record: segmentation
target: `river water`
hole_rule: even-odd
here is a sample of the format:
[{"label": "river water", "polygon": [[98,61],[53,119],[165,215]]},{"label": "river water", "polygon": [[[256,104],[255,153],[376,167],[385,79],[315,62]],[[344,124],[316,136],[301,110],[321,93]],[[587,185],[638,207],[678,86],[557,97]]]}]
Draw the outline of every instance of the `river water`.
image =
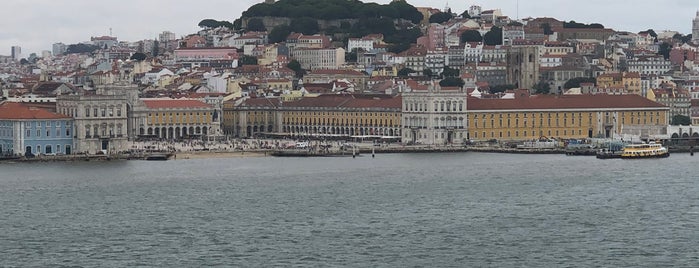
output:
[{"label": "river water", "polygon": [[335,267],[699,267],[699,158],[677,153],[666,159],[640,160],[599,160],[592,157],[574,157],[559,155],[520,155],[473,153],[448,154],[384,154],[352,158],[246,158],[178,160],[165,162],[133,161],[24,164],[0,163],[0,267]]}]

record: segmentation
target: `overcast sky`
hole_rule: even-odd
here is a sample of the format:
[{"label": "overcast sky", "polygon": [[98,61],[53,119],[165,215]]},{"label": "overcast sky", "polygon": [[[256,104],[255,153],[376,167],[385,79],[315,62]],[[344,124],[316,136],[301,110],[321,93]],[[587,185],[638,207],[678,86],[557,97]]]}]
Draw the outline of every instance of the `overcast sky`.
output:
[{"label": "overcast sky", "polygon": [[[130,0],[108,1],[82,0],[2,0],[3,6],[0,10],[0,55],[10,55],[11,46],[18,45],[22,47],[23,57],[33,52],[39,53],[43,50],[51,50],[52,43],[61,42],[70,44],[89,40],[91,36],[109,35],[109,28],[119,40],[132,41],[156,38],[159,33],[166,30],[176,33],[178,37],[195,32],[199,29],[197,25],[202,19],[209,18],[233,21],[250,6],[263,0],[201,0],[193,1],[171,0]],[[699,8],[698,0],[560,0],[519,0],[519,6],[516,0],[453,0],[449,1],[437,0],[407,0],[413,6],[433,7],[441,9],[448,4],[454,13],[460,13],[473,4],[481,5],[484,10],[500,8],[504,14],[513,18],[538,17],[543,16],[588,23],[596,22],[617,30],[623,30],[636,32],[650,28],[659,32],[663,30],[675,30],[688,35],[691,31],[691,22]],[[391,0],[377,0],[373,2],[385,4]]]}]

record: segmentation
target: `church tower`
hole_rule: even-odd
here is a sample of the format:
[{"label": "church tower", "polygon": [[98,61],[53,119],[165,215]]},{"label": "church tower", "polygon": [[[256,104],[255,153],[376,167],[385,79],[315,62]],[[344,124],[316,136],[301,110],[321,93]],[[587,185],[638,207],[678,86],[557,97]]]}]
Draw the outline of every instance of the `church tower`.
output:
[{"label": "church tower", "polygon": [[693,43],[698,44],[699,44],[699,11],[697,11],[695,19],[693,20],[692,35],[692,39]]}]

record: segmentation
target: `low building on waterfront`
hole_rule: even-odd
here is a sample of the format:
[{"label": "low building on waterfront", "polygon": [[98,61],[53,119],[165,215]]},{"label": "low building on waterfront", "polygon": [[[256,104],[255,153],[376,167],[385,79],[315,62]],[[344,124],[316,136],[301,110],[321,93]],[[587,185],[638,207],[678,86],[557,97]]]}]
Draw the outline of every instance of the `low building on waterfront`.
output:
[{"label": "low building on waterfront", "polygon": [[386,95],[322,95],[315,98],[303,98],[297,101],[285,103],[280,108],[282,115],[281,132],[293,135],[310,135],[336,137],[367,136],[401,137],[401,109],[402,97]]},{"label": "low building on waterfront", "polygon": [[42,109],[27,106],[21,103],[7,102],[0,105],[0,156],[28,155],[51,154],[72,154],[74,141],[73,138],[73,119],[67,115],[55,113]]},{"label": "low building on waterfront", "polygon": [[469,138],[473,140],[528,140],[544,138],[578,139],[587,138],[619,138],[624,126],[667,126],[669,119],[669,107],[634,94],[624,95],[615,95],[598,94],[594,95],[572,95],[554,96],[550,95],[522,96],[518,95],[512,99],[490,99],[468,98],[468,120]]},{"label": "low building on waterfront", "polygon": [[235,137],[250,137],[258,135],[270,135],[349,138],[353,136],[366,136],[389,137],[400,136],[401,130],[401,98],[388,95],[343,95],[329,94],[316,97],[307,97],[288,102],[283,102],[277,98],[240,99],[227,102],[224,106],[223,128],[226,134]]},{"label": "low building on waterfront", "polygon": [[218,133],[218,117],[213,106],[199,100],[185,99],[141,99],[140,103],[134,111],[135,123],[137,128],[136,139],[163,139],[167,140],[188,139],[198,139],[211,133]]}]

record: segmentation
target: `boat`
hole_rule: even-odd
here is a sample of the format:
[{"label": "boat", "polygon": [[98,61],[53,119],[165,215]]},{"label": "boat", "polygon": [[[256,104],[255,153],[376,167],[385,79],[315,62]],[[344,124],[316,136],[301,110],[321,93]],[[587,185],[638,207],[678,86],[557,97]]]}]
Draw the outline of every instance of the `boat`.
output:
[{"label": "boat", "polygon": [[668,149],[660,144],[653,142],[648,143],[640,144],[630,144],[624,147],[621,157],[623,159],[632,159],[655,158],[662,158],[669,157],[669,153]]},{"label": "boat", "polygon": [[612,151],[604,149],[600,150],[596,153],[596,158],[599,159],[617,159],[621,158],[622,152],[623,151]]},{"label": "boat", "polygon": [[173,155],[172,153],[160,152],[152,152],[154,153],[150,153],[145,156],[145,160],[154,161],[162,161],[169,160]]},{"label": "boat", "polygon": [[285,149],[283,150],[276,150],[271,152],[271,156],[284,157],[324,157],[345,156],[355,156],[359,153],[355,153],[343,151],[321,151],[302,149]]}]

